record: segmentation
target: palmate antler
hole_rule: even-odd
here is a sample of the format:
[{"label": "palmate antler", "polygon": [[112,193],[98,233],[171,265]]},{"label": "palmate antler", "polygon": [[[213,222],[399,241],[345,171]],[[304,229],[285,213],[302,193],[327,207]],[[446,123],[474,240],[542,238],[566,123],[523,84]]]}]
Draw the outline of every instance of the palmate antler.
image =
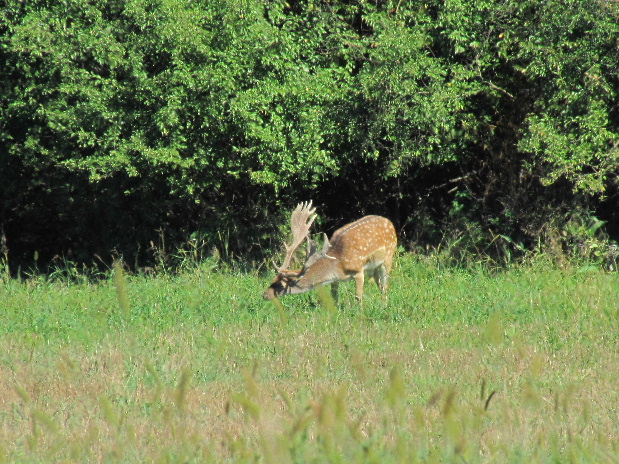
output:
[{"label": "palmate antler", "polygon": [[277,271],[281,272],[288,269],[293,256],[295,252],[298,248],[309,235],[309,231],[316,217],[315,212],[316,208],[312,208],[312,201],[299,203],[291,215],[291,229],[293,236],[293,242],[289,245],[285,244],[286,250],[286,256],[284,262],[281,267],[275,266]]}]

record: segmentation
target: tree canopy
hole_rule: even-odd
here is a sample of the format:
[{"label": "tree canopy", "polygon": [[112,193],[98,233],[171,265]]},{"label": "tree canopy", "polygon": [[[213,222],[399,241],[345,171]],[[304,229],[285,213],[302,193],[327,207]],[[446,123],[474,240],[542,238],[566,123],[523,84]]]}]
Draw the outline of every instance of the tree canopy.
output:
[{"label": "tree canopy", "polygon": [[153,249],[171,251],[191,239],[243,256],[259,256],[279,244],[278,226],[295,202],[313,197],[322,209],[325,230],[365,213],[385,214],[396,222],[404,242],[437,245],[446,235],[467,236],[475,249],[497,253],[534,246],[553,227],[565,227],[576,217],[587,232],[603,219],[612,238],[618,235],[617,188],[619,129],[619,13],[615,2],[596,0],[423,0],[95,0],[31,1],[7,0],[0,12],[0,232],[14,261],[29,260],[36,251],[46,261],[59,254],[83,261],[117,252],[138,263],[152,259]]}]

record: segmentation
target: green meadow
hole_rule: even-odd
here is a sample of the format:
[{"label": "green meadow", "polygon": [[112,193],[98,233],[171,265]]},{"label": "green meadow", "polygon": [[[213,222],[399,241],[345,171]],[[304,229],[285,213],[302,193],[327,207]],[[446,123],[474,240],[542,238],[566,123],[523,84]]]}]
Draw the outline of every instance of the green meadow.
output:
[{"label": "green meadow", "polygon": [[503,270],[443,268],[434,262],[405,255],[399,258],[393,271],[388,303],[382,300],[374,282],[366,282],[366,298],[361,309],[354,300],[354,283],[341,285],[338,307],[317,292],[284,298],[279,306],[261,299],[271,275],[222,267],[208,261],[179,273],[144,276],[112,272],[97,283],[59,278],[0,279],[0,462],[36,463],[57,462],[411,463],[567,463],[619,462],[619,275],[588,268],[557,269],[540,263]]}]

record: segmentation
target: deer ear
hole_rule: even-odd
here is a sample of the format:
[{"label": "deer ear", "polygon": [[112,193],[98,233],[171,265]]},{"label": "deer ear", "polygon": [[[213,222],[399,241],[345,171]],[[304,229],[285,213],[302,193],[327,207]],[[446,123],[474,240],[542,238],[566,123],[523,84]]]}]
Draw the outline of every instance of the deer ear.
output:
[{"label": "deer ear", "polygon": [[318,244],[315,241],[311,240],[308,236],[307,241],[307,258],[311,257],[314,253],[315,254],[318,248]]},{"label": "deer ear", "polygon": [[323,233],[323,237],[324,239],[322,252],[325,253],[327,252],[330,246],[330,243],[328,237],[326,233]]}]

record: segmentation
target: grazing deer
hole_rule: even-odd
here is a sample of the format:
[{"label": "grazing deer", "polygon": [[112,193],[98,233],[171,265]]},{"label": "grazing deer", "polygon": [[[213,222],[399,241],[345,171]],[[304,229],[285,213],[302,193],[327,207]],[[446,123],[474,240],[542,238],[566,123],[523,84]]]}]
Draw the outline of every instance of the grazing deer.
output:
[{"label": "grazing deer", "polygon": [[[288,294],[304,293],[318,286],[332,284],[332,293],[336,302],[339,282],[354,278],[356,282],[356,298],[361,303],[363,296],[364,272],[368,270],[372,274],[384,297],[386,297],[388,286],[388,279],[397,245],[397,237],[393,224],[388,219],[378,216],[366,216],[337,230],[329,241],[326,236],[322,251],[318,251],[315,243],[309,239],[309,230],[316,217],[311,201],[297,205],[291,216],[291,222],[293,238],[291,245],[286,245],[286,255],[283,265],[276,268],[278,273],[274,281],[264,294],[264,298],[270,300]],[[308,242],[308,254],[302,270],[290,270],[289,266],[294,253],[306,238]]]}]

